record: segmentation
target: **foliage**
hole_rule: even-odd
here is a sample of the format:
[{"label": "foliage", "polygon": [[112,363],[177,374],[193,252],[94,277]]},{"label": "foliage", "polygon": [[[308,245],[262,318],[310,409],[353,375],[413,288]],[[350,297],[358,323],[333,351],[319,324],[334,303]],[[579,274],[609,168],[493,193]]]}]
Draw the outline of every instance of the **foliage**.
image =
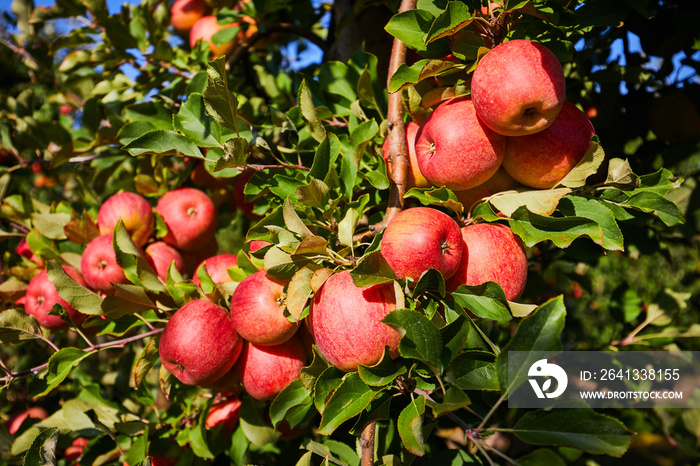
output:
[{"label": "foliage", "polygon": [[[335,6],[301,0],[244,2],[240,9],[218,8],[221,19],[255,18],[261,41],[211,61],[206,43],[190,49],[169,25],[169,4],[163,0],[149,0],[111,12],[104,1],[59,2],[51,7],[34,7],[32,0],[15,0],[3,20],[0,99],[2,266],[0,329],[3,406],[0,415],[8,418],[26,405],[42,405],[52,415],[43,421],[27,419],[16,434],[0,433],[2,462],[34,464],[49,454],[69,465],[64,453],[76,438],[88,438],[80,464],[148,464],[156,456],[176,459],[178,464],[360,464],[366,425],[375,426],[374,464],[470,464],[517,460],[521,464],[581,464],[609,457],[652,462],[647,443],[661,444],[665,455],[680,459],[698,456],[697,410],[609,410],[509,411],[505,406],[509,388],[504,377],[508,351],[565,349],[697,348],[697,219],[696,170],[700,127],[687,123],[698,118],[696,76],[679,81],[671,60],[683,51],[683,66],[697,71],[698,37],[686,9],[699,9],[692,2],[511,0],[503,7],[482,10],[481,1],[419,0],[417,8],[397,14],[398,2],[359,3],[344,22],[363,21],[363,8],[381,8],[391,16],[385,30],[418,54],[385,81],[381,75],[387,59],[360,47],[350,56],[292,69],[288,47],[311,47],[310,38],[331,50],[343,22],[331,14]],[[200,186],[218,207],[217,249],[238,254],[238,265],[228,271],[237,282],[264,266],[269,276],[288,281],[285,304],[291,320],[307,316],[310,299],[330,273],[351,269],[357,285],[395,282],[406,303],[384,321],[401,332],[400,356],[348,374],[333,368],[314,350],[300,377],[269,403],[243,395],[239,421],[233,430],[204,427],[211,406],[232,394],[183,385],[161,368],[157,349],[159,334],[170,315],[187,301],[205,296],[226,306],[232,290],[203,278],[201,287],[171,266],[166,279],[159,278],[120,223],[114,229],[116,253],[130,283],[103,297],[72,280],[57,264],[79,265],[84,246],[98,234],[95,220],[100,204],[121,190],[141,193],[154,205],[163,194],[181,186]],[[379,149],[387,134],[388,92],[400,92],[409,119],[420,121],[441,101],[469,92],[469,80],[479,58],[501,40],[527,38],[547,44],[565,65],[568,99],[586,110],[597,130],[596,141],[582,163],[555,189],[507,191],[466,207],[448,188],[414,188],[405,194],[406,205],[427,205],[444,210],[460,223],[493,222],[507,223],[529,248],[528,290],[519,303],[508,302],[495,282],[446,293],[442,276],[431,270],[415,283],[398,280],[378,252],[382,235],[366,234],[385,217],[393,184]],[[54,333],[41,328],[17,301],[43,266],[66,302],[91,318],[80,328]],[[264,239],[272,244],[252,254],[247,242]],[[34,260],[15,252],[24,238]],[[633,36],[641,38],[641,51],[629,44]],[[207,170],[204,184],[196,174],[200,165]],[[161,220],[155,237],[166,235]],[[250,175],[241,196],[240,180]]]}]

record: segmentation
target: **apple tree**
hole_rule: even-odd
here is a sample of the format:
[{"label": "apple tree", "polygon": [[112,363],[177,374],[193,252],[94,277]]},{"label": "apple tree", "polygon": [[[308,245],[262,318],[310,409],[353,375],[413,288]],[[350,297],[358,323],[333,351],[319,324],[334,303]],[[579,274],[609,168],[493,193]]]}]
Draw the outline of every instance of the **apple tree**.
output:
[{"label": "apple tree", "polygon": [[[302,0],[146,0],[118,5],[106,0],[60,0],[49,6],[14,0],[0,21],[0,266],[1,461],[5,464],[273,464],[277,465],[544,464],[682,463],[698,457],[698,409],[509,409],[508,353],[514,351],[698,349],[698,224],[697,165],[700,158],[697,4],[691,0],[561,0],[325,2]],[[547,86],[559,81],[550,115],[531,104],[520,114],[546,122],[536,133],[512,133],[485,122],[484,111],[501,118],[527,93]],[[507,44],[525,44],[501,60],[508,71],[483,71]],[[486,150],[494,152],[488,174],[469,164],[483,162]],[[466,146],[478,146],[480,156],[461,156]],[[456,142],[444,156],[438,148],[449,139]],[[514,153],[529,153],[520,166]]]}]

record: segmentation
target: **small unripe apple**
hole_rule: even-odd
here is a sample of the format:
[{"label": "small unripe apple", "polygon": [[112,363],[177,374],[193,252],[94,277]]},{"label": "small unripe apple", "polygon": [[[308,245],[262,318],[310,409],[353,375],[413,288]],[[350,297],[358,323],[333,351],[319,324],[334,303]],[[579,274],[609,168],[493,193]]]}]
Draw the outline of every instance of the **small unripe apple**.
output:
[{"label": "small unripe apple", "polygon": [[299,327],[299,323],[293,323],[284,316],[284,289],[286,282],[275,280],[267,276],[265,271],[261,270],[245,278],[236,288],[231,298],[231,318],[237,331],[245,340],[261,345],[277,345],[291,338]]},{"label": "small unripe apple", "polygon": [[233,281],[228,274],[228,269],[237,265],[237,256],[233,254],[221,254],[215,256],[209,257],[200,263],[193,276],[193,281],[199,286],[201,286],[201,282],[197,275],[200,269],[205,266],[209,276],[215,284],[219,284],[228,283]]},{"label": "small unripe apple", "polygon": [[202,17],[209,14],[211,11],[205,0],[175,0],[171,8],[171,23],[178,32],[184,33],[188,33],[194,24]]},{"label": "small unripe apple", "polygon": [[[27,314],[33,315],[42,327],[52,330],[68,329],[69,324],[63,320],[60,316],[47,314],[57,302],[66,309],[71,320],[75,325],[79,325],[85,320],[87,316],[77,311],[64,300],[59,295],[54,285],[49,279],[46,270],[43,270],[30,281],[25,294],[24,304]],[[83,286],[87,286],[86,282],[78,271],[74,268],[63,264],[62,268],[70,277]]]},{"label": "small unripe apple", "polygon": [[496,46],[481,59],[474,72],[471,84],[471,96],[478,116],[488,127],[500,134],[508,136],[521,136],[541,131],[553,123],[565,100],[566,85],[562,66],[554,53],[542,44],[528,40],[512,40]]},{"label": "small unripe apple", "polygon": [[203,191],[193,188],[179,188],[165,194],[157,203],[156,210],[162,217],[169,233],[162,240],[182,251],[189,251],[202,248],[213,239],[216,230],[218,218],[216,208],[212,200]]},{"label": "small unripe apple", "polygon": [[565,102],[554,123],[544,130],[537,133],[525,136],[508,137],[503,167],[515,180],[527,186],[539,189],[548,189],[553,187],[567,175],[582,159],[590,146],[592,137],[595,133],[593,126],[585,114],[570,102]]},{"label": "small unripe apple", "polygon": [[184,273],[184,261],[179,251],[163,241],[157,241],[148,245],[143,253],[146,260],[156,273],[163,281],[167,280],[167,275],[168,269],[171,263],[175,262],[175,267],[180,273]]},{"label": "small unripe apple", "polygon": [[417,134],[416,147],[416,155],[420,171],[430,183],[436,186],[445,186],[453,190],[466,190],[484,183],[497,171],[502,162],[506,144],[505,137],[491,130],[478,119],[472,100],[468,97],[458,97],[440,104],[423,124]]},{"label": "small unripe apple", "polygon": [[[414,187],[423,188],[430,188],[432,185],[421,172],[418,164],[415,146],[417,133],[421,127],[413,121],[406,124],[405,129],[406,141],[408,150],[409,164],[410,165],[406,182],[406,190]],[[394,164],[388,160],[389,152],[389,138],[386,138],[382,146],[383,157],[387,166],[387,174],[390,179]]]},{"label": "small unripe apple", "polygon": [[113,246],[113,234],[104,234],[92,240],[85,249],[81,257],[81,271],[87,285],[94,290],[109,294],[114,292],[113,284],[120,284],[129,283],[121,266],[117,263],[116,256]]},{"label": "small unripe apple", "polygon": [[385,346],[389,346],[392,359],[398,357],[399,333],[390,326],[381,322],[384,317],[397,308],[396,294],[393,283],[387,283],[357,288],[349,271],[343,271],[328,278],[313,299],[308,321],[309,329],[320,352],[329,363],[342,371],[356,371],[359,364],[373,365],[379,362],[383,356]]},{"label": "small unripe apple", "polygon": [[239,374],[246,392],[255,399],[262,400],[271,399],[300,376],[302,368],[306,365],[306,353],[302,342],[295,336],[283,343],[272,346],[264,346],[246,342],[236,365],[235,369]]},{"label": "small unripe apple", "polygon": [[384,232],[381,244],[381,253],[394,271],[397,278],[412,278],[416,280],[430,268],[437,269],[446,280],[453,274],[459,265],[462,253],[462,244],[459,225],[448,215],[436,209],[425,207],[417,207],[401,211],[390,221]]},{"label": "small unripe apple", "polygon": [[119,219],[121,219],[132,240],[137,246],[141,247],[146,244],[154,229],[154,215],[151,206],[145,198],[137,193],[129,192],[120,192],[108,198],[100,208],[98,212],[97,219],[99,230],[101,235],[112,233]]},{"label": "small unripe apple", "polygon": [[205,386],[212,383],[227,373],[239,357],[242,346],[242,340],[235,331],[229,315],[223,308],[209,301],[200,299],[191,301],[180,308],[170,317],[162,334],[159,345],[160,358],[165,369],[185,384],[190,385]]},{"label": "small unripe apple", "polygon": [[461,285],[476,286],[491,280],[502,287],[508,300],[513,301],[519,298],[525,288],[527,277],[527,257],[521,240],[513,234],[509,227],[495,223],[481,223],[466,226],[461,229],[463,241],[463,252],[460,266],[452,277],[446,281],[446,287],[449,292],[454,291]]}]

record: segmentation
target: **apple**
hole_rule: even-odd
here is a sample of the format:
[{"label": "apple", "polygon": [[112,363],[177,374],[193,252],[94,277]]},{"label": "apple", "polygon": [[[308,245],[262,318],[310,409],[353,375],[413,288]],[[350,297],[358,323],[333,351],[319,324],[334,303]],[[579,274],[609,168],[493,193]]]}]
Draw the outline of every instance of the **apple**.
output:
[{"label": "apple", "polygon": [[232,398],[212,405],[209,410],[205,424],[206,429],[211,429],[222,423],[228,435],[232,433],[234,428],[238,422],[239,418],[239,408],[241,404],[241,400],[237,398]]},{"label": "apple", "polygon": [[63,457],[66,461],[77,461],[82,455],[86,446],[89,444],[89,439],[83,437],[79,437],[74,440],[70,446],[65,449]]},{"label": "apple", "polygon": [[251,169],[246,169],[234,178],[233,193],[234,202],[242,212],[246,218],[252,221],[258,221],[263,217],[253,212],[254,206],[254,202],[247,202],[245,196],[244,190],[247,183],[252,178],[256,171]]},{"label": "apple", "polygon": [[184,273],[184,261],[179,251],[163,241],[157,241],[148,245],[143,253],[146,260],[156,273],[163,281],[167,280],[167,274],[170,264],[174,262],[176,268],[180,273]]},{"label": "apple", "polygon": [[689,95],[687,90],[681,89],[675,89],[671,92],[663,94],[653,100],[649,106],[646,116],[649,127],[658,138],[670,142],[677,142],[696,137],[700,134],[700,115],[698,108]]},{"label": "apple", "polygon": [[[47,314],[57,302],[65,308],[71,321],[76,325],[80,325],[85,320],[87,316],[77,311],[64,300],[59,295],[54,285],[49,279],[46,270],[41,270],[29,283],[25,295],[24,303],[27,314],[33,315],[42,327],[52,330],[68,329],[69,324],[63,320],[60,316]],[[81,285],[87,286],[86,282],[78,271],[74,268],[66,265],[62,265],[63,270],[72,278]]]},{"label": "apple", "polygon": [[[397,308],[397,300],[393,282],[357,288],[349,271],[343,271],[329,277],[312,300],[308,322],[310,331],[319,350],[326,360],[335,367],[346,372],[355,371],[359,364],[371,366],[379,362],[383,356],[385,346],[389,346],[392,359],[398,356],[398,347],[401,336],[395,329],[381,322],[384,317]],[[404,304],[398,303],[400,307]]]},{"label": "apple", "polygon": [[460,191],[455,191],[455,195],[462,204],[467,211],[478,202],[497,193],[514,189],[518,187],[519,183],[508,174],[502,166],[501,166],[492,177],[482,184],[468,190]]},{"label": "apple", "polygon": [[189,251],[203,248],[207,242],[212,241],[216,230],[218,218],[216,208],[212,200],[203,191],[193,188],[180,188],[169,192],[161,197],[156,206],[156,210],[162,217],[168,232],[162,240],[180,250]]},{"label": "apple", "polygon": [[186,385],[205,386],[214,382],[229,371],[241,353],[242,340],[235,331],[230,317],[224,309],[208,300],[199,299],[188,302],[174,313],[168,321],[162,334],[159,345],[160,358],[165,369]]},{"label": "apple", "polygon": [[275,280],[267,276],[265,271],[261,270],[249,276],[239,283],[232,295],[230,305],[232,322],[236,330],[242,338],[258,345],[276,345],[288,340],[292,337],[299,327],[299,323],[292,323],[284,316],[284,289],[286,282]]},{"label": "apple", "polygon": [[211,55],[215,58],[224,55],[229,55],[234,51],[237,44],[237,40],[233,40],[227,43],[219,45],[214,44],[212,40],[212,36],[224,28],[233,27],[238,27],[239,23],[233,23],[224,25],[219,24],[217,16],[208,15],[202,17],[195,22],[190,31],[189,44],[193,48],[200,39],[209,44]]},{"label": "apple", "polygon": [[17,433],[24,422],[28,418],[42,420],[48,418],[48,412],[44,408],[40,407],[30,407],[24,411],[11,417],[6,424],[9,434],[13,435]]},{"label": "apple", "polygon": [[262,240],[253,240],[249,242],[249,253],[253,253],[271,244],[270,242]]},{"label": "apple", "polygon": [[416,280],[430,268],[437,269],[446,280],[453,274],[459,265],[462,253],[462,244],[459,225],[448,215],[436,209],[425,207],[416,207],[400,212],[390,221],[385,230],[381,243],[381,253],[394,271],[397,277],[402,279],[409,278]]},{"label": "apple", "polygon": [[566,101],[553,124],[543,131],[528,136],[507,137],[506,152],[502,167],[517,181],[527,186],[539,189],[550,189],[560,182],[581,160],[590,146],[591,138],[595,133],[593,126],[587,116],[573,104]]},{"label": "apple", "polygon": [[438,105],[420,128],[417,137],[415,150],[419,169],[428,181],[437,186],[445,186],[453,190],[466,190],[484,183],[496,172],[501,164],[505,152],[506,138],[490,129],[478,119],[472,100],[468,97],[457,97]]},{"label": "apple", "polygon": [[456,290],[461,285],[476,286],[491,280],[502,287],[508,300],[513,301],[519,298],[524,290],[527,279],[527,257],[522,243],[507,226],[495,223],[480,223],[466,226],[461,229],[463,241],[463,252],[460,266],[452,277],[446,281],[446,289],[451,292]]},{"label": "apple", "polygon": [[[410,121],[405,127],[406,140],[410,165],[406,182],[406,190],[414,187],[423,188],[430,188],[432,185],[421,172],[418,165],[415,145],[416,139],[420,126],[414,122]],[[387,166],[388,175],[390,179],[393,165],[388,159],[389,155],[389,138],[386,138],[382,146],[383,157]]]},{"label": "apple", "polygon": [[471,84],[471,96],[478,116],[488,127],[500,134],[508,136],[521,136],[538,132],[543,130],[553,123],[564,103],[566,87],[562,66],[554,53],[542,44],[528,40],[512,40],[496,46],[481,59],[474,72]]},{"label": "apple", "polygon": [[234,179],[233,177],[215,177],[208,171],[203,160],[197,161],[190,175],[190,179],[195,185],[211,189],[223,189],[232,184]]},{"label": "apple", "polygon": [[211,11],[205,0],[175,0],[171,8],[171,23],[178,32],[184,33],[188,33],[194,24],[202,17],[209,14]]},{"label": "apple", "polygon": [[200,269],[205,265],[208,274],[215,284],[221,284],[231,282],[233,281],[228,274],[228,269],[237,265],[237,256],[232,254],[222,254],[210,257],[201,262],[197,268],[193,276],[193,280],[198,286],[202,286],[197,275]]},{"label": "apple", "polygon": [[113,246],[113,234],[105,234],[99,236],[91,241],[85,249],[81,257],[81,271],[88,286],[94,290],[109,294],[114,292],[113,284],[120,284],[129,283],[122,268],[117,262],[116,255]]},{"label": "apple", "polygon": [[23,238],[18,245],[16,249],[17,254],[22,256],[37,264],[39,267],[43,267],[43,261],[36,256],[31,250],[26,239],[27,238]]},{"label": "apple", "polygon": [[116,194],[107,199],[98,211],[97,220],[99,231],[101,235],[112,233],[119,219],[121,219],[132,240],[137,246],[142,247],[146,244],[154,229],[154,215],[151,206],[144,197],[136,193],[123,191]]},{"label": "apple", "polygon": [[201,248],[190,251],[180,251],[185,264],[184,267],[185,273],[194,276],[196,269],[204,260],[217,254],[218,252],[218,244],[215,238],[213,238],[206,242]]},{"label": "apple", "polygon": [[293,381],[299,377],[302,369],[306,364],[306,352],[302,343],[296,336],[275,346],[264,346],[249,342],[245,343],[239,359],[235,367],[242,381],[245,390],[249,395],[258,400],[268,400],[275,396]]}]

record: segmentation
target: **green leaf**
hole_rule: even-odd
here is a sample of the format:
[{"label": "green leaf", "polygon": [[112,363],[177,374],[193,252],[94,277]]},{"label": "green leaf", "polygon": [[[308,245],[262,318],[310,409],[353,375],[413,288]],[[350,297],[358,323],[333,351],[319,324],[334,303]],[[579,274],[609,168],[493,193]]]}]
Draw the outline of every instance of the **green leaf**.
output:
[{"label": "green leaf", "polygon": [[330,189],[324,182],[312,177],[310,177],[308,184],[296,188],[294,194],[297,201],[309,207],[313,207],[323,209],[328,205]]},{"label": "green leaf", "polygon": [[358,374],[365,384],[372,386],[381,387],[390,384],[400,375],[406,373],[407,368],[394,362],[390,355],[389,347],[386,345],[382,359],[378,363],[373,366],[358,365]]},{"label": "green leaf", "polygon": [[450,365],[447,380],[462,390],[498,390],[500,387],[495,360],[495,356],[491,353],[480,351],[465,351],[454,358]]},{"label": "green leaf", "polygon": [[623,235],[616,221],[614,214],[606,202],[596,199],[577,196],[566,196],[561,201],[558,209],[565,215],[571,217],[580,217],[589,219],[594,221],[599,225],[600,231],[600,241],[593,239],[596,243],[609,250],[620,251],[624,250],[624,240]]},{"label": "green leaf", "polygon": [[603,234],[599,225],[593,220],[581,217],[547,217],[535,214],[522,207],[515,211],[509,221],[509,225],[514,233],[520,237],[527,246],[533,246],[538,243],[550,240],[559,248],[566,248],[576,239],[581,236],[587,236],[599,245],[603,240]]},{"label": "green leaf", "polygon": [[628,160],[625,159],[613,158],[608,162],[608,172],[605,184],[606,185],[618,187],[621,189],[630,188],[637,188],[640,184],[640,178],[633,172]]},{"label": "green leaf", "polygon": [[588,177],[597,173],[599,168],[605,159],[605,153],[601,146],[593,141],[581,160],[558,184],[570,188],[576,188],[584,186]]},{"label": "green leaf", "polygon": [[113,246],[118,264],[122,268],[127,279],[136,285],[143,287],[149,291],[158,293],[166,290],[165,285],[148,263],[142,255],[140,250],[133,242],[122,221],[120,219],[115,226],[113,236]]},{"label": "green leaf", "polygon": [[226,69],[226,59],[222,56],[213,61],[209,62],[207,66],[207,86],[203,96],[207,112],[221,125],[228,127],[238,133],[237,122],[237,117],[238,101],[235,95],[229,90],[228,77],[228,73]]},{"label": "green leaf", "polygon": [[363,257],[357,265],[351,272],[355,285],[359,287],[391,282],[396,279],[395,273],[382,255],[380,251],[375,251]]},{"label": "green leaf", "polygon": [[139,137],[133,140],[123,147],[130,155],[134,156],[146,154],[179,155],[184,155],[199,158],[204,158],[198,146],[185,136],[174,131],[164,130],[155,130],[146,133]]},{"label": "green leaf", "polygon": [[444,297],[446,292],[444,276],[437,270],[432,268],[429,269],[420,276],[418,281],[415,286],[413,295],[418,296],[427,291],[436,291],[440,297]]},{"label": "green leaf", "polygon": [[213,169],[214,172],[218,172],[226,169],[244,166],[246,164],[248,153],[248,142],[245,138],[235,137],[227,140],[224,145],[224,154],[216,160]]},{"label": "green leaf", "polygon": [[181,132],[190,140],[197,145],[203,147],[222,147],[219,141],[221,136],[221,131],[218,123],[207,115],[202,94],[196,93],[192,93],[188,97],[186,102],[181,105],[177,114],[173,116],[173,128]]},{"label": "green leaf", "polygon": [[540,466],[545,464],[549,466],[566,466],[566,462],[558,455],[550,449],[541,448],[533,451],[531,453],[516,459],[518,465],[525,466]]},{"label": "green leaf", "polygon": [[380,391],[380,389],[366,385],[356,372],[347,374],[343,378],[341,384],[337,387],[325,404],[320,423],[318,428],[317,433],[323,435],[331,435],[343,422],[360,414]]},{"label": "green leaf", "polygon": [[56,261],[48,261],[46,267],[48,278],[54,285],[59,295],[70,305],[78,311],[84,314],[91,315],[104,315],[101,308],[103,300],[99,295],[84,287],[77,282],[69,275],[65,271]]},{"label": "green leaf", "polygon": [[138,314],[150,309],[155,309],[155,305],[148,296],[145,289],[137,285],[123,284],[114,284],[114,294],[106,296],[102,303],[101,309],[104,314],[111,319],[115,320],[127,315]]},{"label": "green leaf", "polygon": [[445,187],[441,187],[437,188],[412,188],[403,196],[406,198],[416,198],[424,205],[428,206],[432,205],[444,207],[453,211],[458,215],[462,214],[464,210],[464,206],[459,201],[454,193],[449,189]]},{"label": "green leaf", "polygon": [[429,43],[441,38],[452,36],[462,29],[468,26],[472,22],[473,17],[468,6],[461,2],[451,1],[447,3],[447,7],[444,12],[439,15],[432,24],[428,34],[426,42]]},{"label": "green leaf", "polygon": [[522,188],[515,190],[511,190],[495,194],[488,199],[488,202],[504,215],[508,217],[513,215],[519,208],[524,207],[532,213],[547,217],[555,211],[560,199],[572,191],[568,188],[558,188],[543,190],[534,190],[527,188]]},{"label": "green leaf", "polygon": [[283,420],[288,420],[291,428],[298,424],[291,421],[300,421],[313,406],[313,399],[309,390],[302,384],[301,380],[296,379],[282,390],[275,398],[270,406],[270,417],[272,424],[276,429]]},{"label": "green leaf", "polygon": [[59,429],[55,427],[51,427],[42,431],[33,441],[23,460],[23,466],[51,466],[57,464],[56,450],[58,439]]},{"label": "green leaf", "polygon": [[0,342],[5,343],[17,343],[21,341],[40,338],[41,330],[35,318],[18,309],[10,309],[0,312]]},{"label": "green leaf", "polygon": [[353,247],[354,242],[353,238],[358,221],[360,217],[359,213],[354,209],[350,207],[342,220],[338,223],[338,238],[341,245],[349,247]]},{"label": "green leaf", "polygon": [[59,350],[50,357],[48,362],[47,373],[45,380],[47,386],[40,392],[34,396],[39,397],[44,396],[61,384],[70,373],[81,361],[92,353],[84,351],[80,349],[72,347],[68,347]]},{"label": "green leaf", "polygon": [[326,133],[323,139],[316,150],[312,166],[309,175],[310,179],[314,178],[325,182],[331,168],[335,163],[340,153],[341,146],[340,141],[336,135],[332,133]]},{"label": "green leaf", "polygon": [[[560,336],[564,328],[566,313],[562,295],[548,301],[541,306],[532,314],[521,321],[516,330],[515,334],[511,340],[498,356],[496,362],[499,382],[503,396],[507,397],[509,393],[527,378],[527,370],[536,360],[536,356],[531,356],[526,352],[541,351],[560,351],[562,347]],[[511,350],[518,352],[519,360],[510,359],[510,369],[508,354]]]},{"label": "green leaf", "polygon": [[312,137],[318,142],[322,142],[326,137],[326,131],[320,119],[312,98],[307,86],[305,80],[302,80],[298,93],[297,101],[298,100],[302,115],[309,124],[308,129]]},{"label": "green leaf", "polygon": [[32,213],[31,218],[32,224],[38,233],[52,240],[64,240],[67,238],[65,234],[64,229],[71,220],[70,214],[66,213]]},{"label": "green leaf", "polygon": [[640,210],[644,212],[653,213],[669,227],[684,223],[684,219],[677,205],[661,195],[654,192],[640,192],[629,198],[623,205],[629,207]]},{"label": "green leaf", "polygon": [[441,401],[439,402],[432,400],[426,399],[426,404],[431,407],[434,416],[438,417],[446,413],[456,411],[470,405],[471,403],[470,398],[463,391],[456,387],[452,386],[447,389]]},{"label": "green leaf", "polygon": [[454,301],[474,314],[479,317],[491,319],[497,321],[506,322],[512,319],[505,294],[500,286],[494,282],[487,282],[483,284],[474,286],[461,285],[451,294]]},{"label": "green leaf", "polygon": [[577,448],[589,453],[598,455],[603,454],[620,457],[627,451],[633,434],[619,420],[606,415],[597,413],[589,408],[574,408],[570,409],[555,409],[548,411],[540,410],[526,413],[515,425],[513,429],[514,434],[524,442],[537,445],[557,445]]},{"label": "green leaf", "polygon": [[287,286],[285,302],[286,307],[292,317],[297,321],[303,318],[303,312],[306,307],[309,298],[313,291],[311,287],[310,281],[314,271],[311,267],[302,267],[294,274]]},{"label": "green leaf", "polygon": [[250,402],[245,402],[240,405],[239,410],[240,417],[239,421],[245,435],[248,440],[255,445],[260,446],[264,446],[268,444],[273,444],[277,441],[279,434],[275,432],[273,428],[263,417],[257,403],[252,400],[247,400]]},{"label": "green leaf", "polygon": [[422,395],[413,398],[407,407],[402,410],[398,417],[397,426],[398,432],[402,440],[404,447],[411,453],[418,456],[423,456],[425,453],[424,447],[423,422],[423,417],[425,410],[425,399]]},{"label": "green leaf", "polygon": [[441,356],[442,352],[442,336],[436,326],[421,313],[406,309],[398,309],[387,315],[382,321],[396,329],[402,336],[399,346],[399,351],[402,357],[416,359],[429,365],[435,373],[439,373],[442,366]]},{"label": "green leaf", "polygon": [[417,50],[425,50],[426,46],[425,38],[435,18],[430,12],[425,10],[413,9],[394,15],[386,25],[385,30],[390,34],[403,42],[410,48]]},{"label": "green leaf", "polygon": [[313,236],[313,234],[299,216],[288,197],[285,201],[283,212],[283,217],[287,228],[298,235],[303,239]]},{"label": "green leaf", "polygon": [[132,372],[132,379],[137,390],[142,381],[159,360],[159,350],[158,346],[159,338],[151,338],[145,346],[136,360]]}]

